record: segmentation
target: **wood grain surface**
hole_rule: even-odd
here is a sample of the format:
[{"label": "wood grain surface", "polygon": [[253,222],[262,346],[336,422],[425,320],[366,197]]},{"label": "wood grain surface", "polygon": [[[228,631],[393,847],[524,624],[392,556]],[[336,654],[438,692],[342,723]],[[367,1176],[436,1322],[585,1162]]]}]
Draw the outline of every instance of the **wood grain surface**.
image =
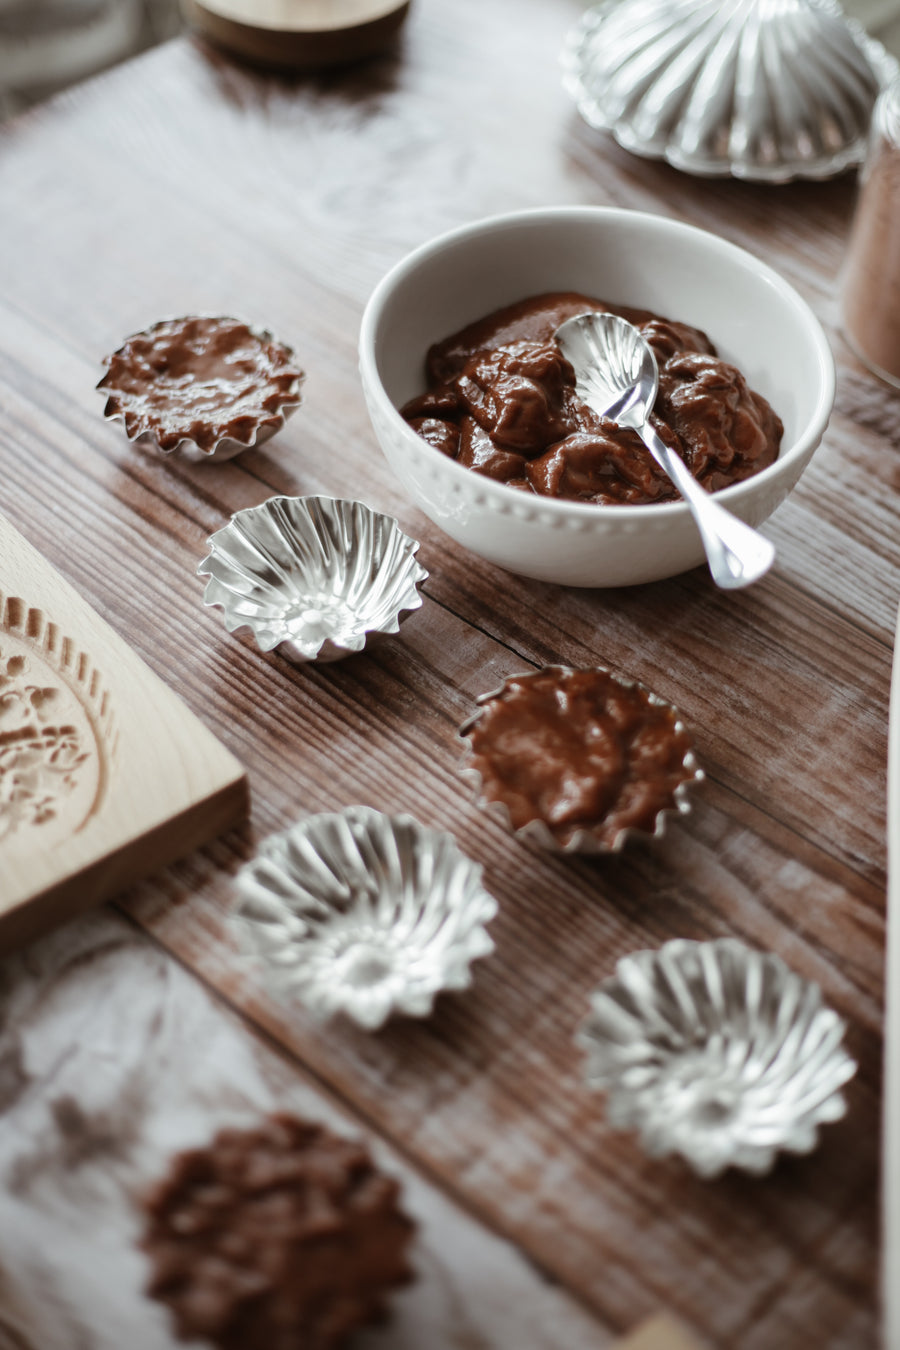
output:
[{"label": "wood grain surface", "polygon": [[[853,361],[836,330],[836,282],[854,202],[854,178],[771,189],[693,178],[629,155],[579,122],[561,88],[555,55],[579,8],[566,0],[415,0],[397,54],[368,66],[294,82],[258,76],[185,39],[25,116],[0,135],[0,507],[249,768],[253,805],[251,823],[133,889],[118,902],[133,920],[280,1050],[288,1081],[314,1079],[359,1125],[388,1139],[413,1169],[555,1280],[595,1319],[599,1344],[665,1307],[714,1348],[866,1350],[878,1344],[878,1196],[884,943],[886,727],[894,621],[900,584],[900,402]],[[510,576],[462,551],[408,504],[378,450],[356,379],[356,335],[371,287],[409,249],[442,230],[493,211],[570,201],[650,209],[711,229],[765,257],[807,298],[831,335],[839,369],[837,405],[824,441],[796,490],[764,528],[779,548],[775,570],[747,593],[718,594],[703,570],[637,590],[567,590]],[[726,934],[779,953],[848,1020],[848,1046],[859,1062],[845,1120],[826,1128],[815,1154],[780,1161],[770,1177],[699,1182],[679,1161],[649,1162],[633,1138],[608,1129],[601,1100],[584,1090],[573,1036],[593,987],[625,953],[678,936],[701,938]],[[254,973],[240,965],[227,921],[233,873],[264,837],[304,813],[356,803],[404,811],[454,832],[500,902],[494,958],[478,964],[471,992],[441,999],[427,1022],[396,1021],[375,1037],[274,1003]],[[552,857],[517,842],[475,809],[458,777],[455,732],[478,696],[513,671],[550,662],[610,664],[680,705],[708,776],[694,813],[659,845],[598,862]],[[422,540],[426,602],[391,642],[334,666],[297,668],[227,635],[194,573],[207,537],[235,511],[277,493],[319,492],[363,498]],[[159,316],[193,311],[239,313],[293,343],[308,373],[304,405],[277,439],[227,465],[192,465],[143,453],[101,420],[100,358]],[[159,1079],[159,1096],[181,1091],[176,1069]],[[86,971],[84,1006],[105,986]],[[141,1321],[128,1343],[155,1345]]]}]

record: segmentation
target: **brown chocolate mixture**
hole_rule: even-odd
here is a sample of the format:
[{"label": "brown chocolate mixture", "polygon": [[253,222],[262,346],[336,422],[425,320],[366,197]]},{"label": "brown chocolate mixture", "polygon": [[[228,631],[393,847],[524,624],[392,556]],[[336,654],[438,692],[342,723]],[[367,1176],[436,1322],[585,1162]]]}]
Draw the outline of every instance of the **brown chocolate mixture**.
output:
[{"label": "brown chocolate mixture", "polygon": [[275,1115],[253,1130],[223,1129],[208,1147],[177,1155],[167,1176],[147,1202],[149,1222],[142,1244],[153,1268],[148,1293],[171,1307],[179,1338],[205,1340],[225,1350],[330,1350],[343,1344],[348,1332],[381,1316],[387,1291],[411,1278],[405,1255],[415,1226],[397,1207],[398,1183],[376,1171],[365,1148],[290,1115]]},{"label": "brown chocolate mixture", "polygon": [[210,454],[219,440],[226,437],[248,444],[261,428],[278,425],[283,407],[300,402],[299,383],[304,374],[294,362],[291,349],[266,336],[257,335],[245,324],[230,318],[190,317],[160,322],[144,332],[134,335],[106,361],[109,370],[96,387],[109,392],[105,416],[124,414],[126,430],[131,438],[150,433],[164,451],[174,450],[183,439],[193,441],[202,450]]},{"label": "brown chocolate mixture", "polygon": [[753,475],[775,461],[784,428],[765,399],[750,390],[739,370],[718,358],[706,334],[685,325],[574,293],[543,294],[494,312],[432,347],[426,358],[428,391],[405,405],[401,414],[430,443],[465,466],[514,487],[544,495],[598,503],[647,503],[678,499],[678,492],[644,447],[638,435],[594,414],[575,393],[575,375],[552,336],[564,319],[592,310],[616,312],[637,326],[654,350],[660,371],[659,391],[651,420],[661,437],[681,454],[695,476],[710,492]]},{"label": "brown chocolate mixture", "polygon": [[484,798],[505,803],[516,830],[533,820],[544,820],[559,843],[565,845],[578,830],[588,830],[604,845],[611,848],[623,828],[654,831],[658,811],[674,806],[676,786],[695,777],[697,770],[684,762],[692,744],[673,707],[655,703],[640,685],[627,686],[602,669],[573,670],[552,667],[509,679],[466,733],[472,750],[472,765],[481,775]]}]

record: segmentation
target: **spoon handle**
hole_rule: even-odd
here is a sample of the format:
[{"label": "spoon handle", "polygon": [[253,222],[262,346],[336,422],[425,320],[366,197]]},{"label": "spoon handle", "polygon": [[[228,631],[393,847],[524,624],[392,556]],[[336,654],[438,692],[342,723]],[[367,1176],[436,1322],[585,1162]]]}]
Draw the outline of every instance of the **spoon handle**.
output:
[{"label": "spoon handle", "polygon": [[724,589],[736,589],[750,584],[761,577],[774,562],[775,550],[770,541],[721,506],[697,482],[680,456],[661,439],[649,422],[645,421],[639,429],[639,434],[650,452],[673,482],[690,508],[703,542],[711,574],[716,585]]}]

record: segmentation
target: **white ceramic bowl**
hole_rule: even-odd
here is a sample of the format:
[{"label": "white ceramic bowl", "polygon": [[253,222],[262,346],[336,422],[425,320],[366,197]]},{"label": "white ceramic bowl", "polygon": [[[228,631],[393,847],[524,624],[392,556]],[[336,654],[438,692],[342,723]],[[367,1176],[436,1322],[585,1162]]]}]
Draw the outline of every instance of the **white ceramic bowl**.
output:
[{"label": "white ceramic bowl", "polygon": [[778,461],[754,477],[717,493],[720,502],[753,526],[765,521],[793,488],[823,435],[833,404],[835,380],[833,357],[819,321],[791,285],[754,256],[714,235],[666,218],[627,210],[589,207],[554,207],[489,218],[452,231],[416,249],[391,270],[374,291],[362,317],[359,372],[375,433],[391,466],[419,507],[454,539],[481,556],[516,573],[558,583],[586,586],[618,586],[647,582],[680,573],[705,561],[702,545],[687,507],[683,503],[601,506],[530,495],[460,466],[415,434],[397,410],[425,387],[425,356],[429,346],[497,308],[542,292],[573,289],[615,303],[646,308],[705,330],[723,358],[739,366],[752,388],[767,398],[786,426]]}]

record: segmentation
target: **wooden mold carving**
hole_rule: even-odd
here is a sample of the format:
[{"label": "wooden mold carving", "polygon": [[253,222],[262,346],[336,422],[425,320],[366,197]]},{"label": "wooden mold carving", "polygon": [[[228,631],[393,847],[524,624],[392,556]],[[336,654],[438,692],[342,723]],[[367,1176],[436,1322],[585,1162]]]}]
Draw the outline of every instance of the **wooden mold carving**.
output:
[{"label": "wooden mold carving", "polygon": [[0,953],[23,942],[77,912],[112,896],[124,886],[186,853],[244,817],[247,809],[246,777],[238,762],[43,558],[0,517]]},{"label": "wooden mold carving", "polygon": [[[101,805],[115,745],[115,731],[109,700],[101,677],[84,654],[40,610],[30,609],[20,597],[0,595],[0,848],[20,845],[38,848],[54,845],[81,828]],[[29,830],[39,833],[25,843]]]}]

